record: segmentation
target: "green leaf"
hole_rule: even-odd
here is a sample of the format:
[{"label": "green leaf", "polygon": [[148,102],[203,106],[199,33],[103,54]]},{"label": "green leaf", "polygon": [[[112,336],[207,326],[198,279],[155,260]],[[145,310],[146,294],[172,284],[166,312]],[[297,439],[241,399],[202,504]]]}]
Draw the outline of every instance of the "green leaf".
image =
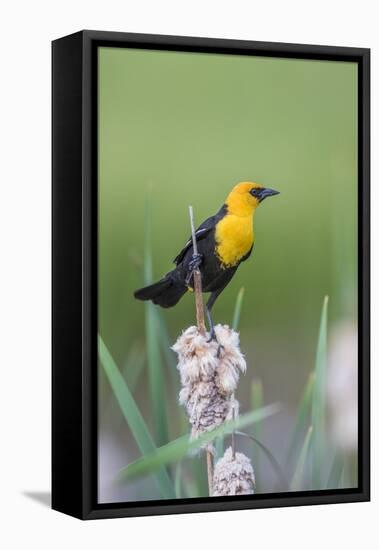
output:
[{"label": "green leaf", "polygon": [[306,432],[306,428],[309,423],[309,415],[311,407],[311,403],[315,378],[314,372],[310,373],[310,374],[301,399],[298,409],[293,431],[290,440],[290,444],[288,449],[286,462],[288,466],[293,461],[295,454],[299,448],[303,437]]},{"label": "green leaf", "polygon": [[219,437],[215,439],[214,443],[215,451],[215,455],[217,458],[221,458],[223,456],[224,452],[224,442],[222,437]]},{"label": "green leaf", "polygon": [[[164,361],[171,378],[171,386],[173,389],[174,396],[178,396],[180,389],[180,378],[178,374],[176,354],[171,349],[173,342],[170,337],[165,318],[160,309],[155,308],[160,332],[160,346]],[[171,417],[172,422],[170,425],[171,430],[175,433],[181,433],[187,429],[188,425],[188,419],[184,412],[183,408],[180,408],[177,414],[172,419]],[[176,398],[174,403],[177,403]],[[173,427],[172,423],[176,424]]]},{"label": "green leaf", "polygon": [[[158,445],[162,445],[168,441],[168,431],[166,409],[166,401],[164,375],[160,350],[160,321],[158,317],[156,306],[150,301],[145,304],[145,324],[148,374],[150,399],[152,404],[152,415],[154,423],[154,429]],[[144,284],[149,285],[153,282],[151,243],[151,203],[149,197],[146,202],[145,221],[145,244],[144,267]]]},{"label": "green leaf", "polygon": [[[235,434],[238,435],[243,436],[249,439],[259,447],[263,452],[266,456],[270,463],[278,478],[279,482],[281,486],[281,490],[288,490],[289,485],[286,477],[279,463],[269,449],[262,443],[256,438],[244,432],[236,431]],[[253,464],[255,473],[255,477],[257,478],[256,471],[256,458]]]},{"label": "green leaf", "polygon": [[326,447],[325,435],[326,429],[326,375],[327,353],[327,328],[328,306],[328,295],[324,299],[321,315],[315,365],[315,379],[312,402],[312,409],[311,414],[314,433],[312,444],[312,489],[323,489],[321,480],[323,465],[325,459]]},{"label": "green leaf", "polygon": [[144,365],[145,361],[145,355],[144,350],[140,349],[139,345],[133,345],[129,352],[123,368],[122,372],[125,378],[127,385],[132,393],[136,387],[143,370]]},{"label": "green leaf", "polygon": [[157,315],[159,323],[160,337],[161,346],[163,354],[164,359],[174,376],[174,380],[176,381],[179,387],[179,379],[177,375],[177,369],[176,367],[177,363],[175,354],[171,348],[174,342],[171,340],[167,326],[165,318],[161,310],[157,308]]},{"label": "green leaf", "polygon": [[147,361],[149,377],[149,388],[156,439],[159,445],[166,443],[168,440],[168,432],[166,410],[166,401],[165,380],[164,373],[160,351],[159,340],[159,323],[157,316],[156,306],[153,303],[149,302],[145,304],[146,312],[146,335]]},{"label": "green leaf", "polygon": [[[185,496],[189,498],[196,498],[202,496],[202,492],[199,492],[199,487],[195,480],[195,479],[190,478],[186,478],[182,480],[184,492],[184,496]],[[208,490],[208,487],[206,483],[206,490]],[[207,495],[206,491],[204,494]]]},{"label": "green leaf", "polygon": [[235,420],[231,420],[223,424],[219,427],[203,434],[198,438],[190,441],[187,434],[157,449],[153,452],[131,463],[120,471],[120,479],[125,480],[149,473],[164,465],[169,464],[182,459],[188,452],[193,451],[216,438],[239,428],[252,424],[270,416],[278,412],[279,407],[276,403],[259,410],[244,414]]},{"label": "green leaf", "polygon": [[193,481],[193,485],[192,489],[195,489],[197,498],[198,497],[208,496],[208,485],[207,470],[206,457],[199,454],[198,452],[195,456],[191,456],[191,453],[187,458],[190,466],[191,474],[191,480]]},{"label": "green leaf", "polygon": [[243,299],[244,293],[244,288],[242,287],[239,291],[237,297],[234,310],[232,323],[232,327],[235,331],[238,329],[240,318]]},{"label": "green leaf", "polygon": [[327,483],[327,489],[335,489],[339,487],[342,476],[344,464],[343,459],[338,452],[336,452],[332,465],[328,478]]},{"label": "green leaf", "polygon": [[[134,344],[130,349],[121,372],[129,389],[132,394],[137,384],[145,363],[145,355],[143,350],[138,345]],[[112,392],[110,398],[106,414],[112,423],[116,432],[123,420],[122,415],[115,415],[116,407],[118,412],[119,407],[114,392]]]},{"label": "green leaf", "polygon": [[[156,447],[149,431],[134,399],[126,383],[114,361],[102,339],[99,334],[98,339],[98,346],[99,358],[112,389],[140,451],[144,455],[156,451]],[[171,481],[165,468],[161,466],[154,474],[158,486],[161,492],[162,498],[174,498],[175,494]]]},{"label": "green leaf", "polygon": [[[251,409],[254,410],[262,408],[264,400],[263,395],[263,388],[261,380],[256,379],[252,381],[251,386]],[[255,458],[254,465],[256,481],[257,490],[259,491],[260,479],[260,452],[257,452]],[[262,422],[257,422],[254,426],[254,434],[258,441],[262,436]]]},{"label": "green leaf", "polygon": [[181,495],[182,477],[182,463],[183,462],[179,461],[176,467],[175,474],[175,492],[176,498],[181,498],[182,494]]},{"label": "green leaf", "polygon": [[291,484],[291,490],[296,491],[301,490],[306,460],[311,440],[313,428],[314,427],[310,426],[306,434],[302,448],[299,457],[295,470],[295,472]]},{"label": "green leaf", "polygon": [[345,455],[343,459],[342,469],[338,487],[341,488],[348,488],[357,487],[357,467],[358,469],[357,457],[353,455],[349,456]]}]

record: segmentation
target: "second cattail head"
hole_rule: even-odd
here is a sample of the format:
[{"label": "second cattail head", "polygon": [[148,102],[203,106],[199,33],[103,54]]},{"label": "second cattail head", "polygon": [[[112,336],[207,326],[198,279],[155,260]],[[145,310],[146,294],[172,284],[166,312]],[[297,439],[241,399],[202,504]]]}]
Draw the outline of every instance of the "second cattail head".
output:
[{"label": "second cattail head", "polygon": [[250,459],[242,453],[237,452],[233,455],[231,446],[225,452],[223,457],[216,462],[213,479],[213,496],[230,496],[248,494],[254,494],[255,479],[253,468]]}]

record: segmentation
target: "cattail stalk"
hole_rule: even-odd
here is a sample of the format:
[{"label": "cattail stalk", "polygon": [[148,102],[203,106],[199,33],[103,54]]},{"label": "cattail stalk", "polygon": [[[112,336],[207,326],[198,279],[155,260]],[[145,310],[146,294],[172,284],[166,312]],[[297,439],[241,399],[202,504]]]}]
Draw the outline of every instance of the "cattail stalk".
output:
[{"label": "cattail stalk", "polygon": [[[197,326],[199,330],[200,334],[204,335],[206,331],[204,315],[204,306],[202,296],[202,289],[201,274],[198,268],[193,271],[195,299]],[[189,212],[191,228],[192,239],[193,249],[193,255],[197,257],[198,253],[196,234],[194,220],[193,210],[192,206],[189,206]]]},{"label": "cattail stalk", "polygon": [[[200,334],[205,335],[206,331],[204,313],[204,307],[202,295],[202,286],[200,269],[196,268],[193,273],[194,287],[197,326]],[[208,448],[206,452],[208,487],[209,496],[212,496],[213,490],[213,472],[214,468],[213,461],[213,455]],[[192,206],[189,206],[189,212],[192,238],[193,250],[194,255],[198,254],[196,235],[193,210]]]}]

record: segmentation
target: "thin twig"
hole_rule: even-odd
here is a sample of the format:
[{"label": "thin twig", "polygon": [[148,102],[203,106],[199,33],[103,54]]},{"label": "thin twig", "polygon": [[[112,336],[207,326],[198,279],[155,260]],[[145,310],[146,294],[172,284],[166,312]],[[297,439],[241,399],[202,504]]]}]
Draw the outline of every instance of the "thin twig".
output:
[{"label": "thin twig", "polygon": [[[202,295],[202,289],[201,274],[199,269],[195,269],[193,273],[195,301],[197,326],[200,334],[205,335],[206,331],[204,313],[204,307]],[[213,490],[213,454],[207,449],[206,454],[207,467],[208,485],[209,496],[212,496]],[[189,206],[189,212],[191,228],[193,249],[193,254],[195,257],[198,253],[193,210],[192,206]]]},{"label": "thin twig", "polygon": [[[204,315],[204,306],[202,296],[202,290],[201,275],[199,269],[195,269],[193,273],[196,311],[197,325],[200,333],[204,335],[206,331]],[[193,254],[194,256],[198,254],[197,242],[196,237],[194,219],[193,211],[192,206],[189,206],[189,211],[191,227],[192,238],[193,248]]]}]

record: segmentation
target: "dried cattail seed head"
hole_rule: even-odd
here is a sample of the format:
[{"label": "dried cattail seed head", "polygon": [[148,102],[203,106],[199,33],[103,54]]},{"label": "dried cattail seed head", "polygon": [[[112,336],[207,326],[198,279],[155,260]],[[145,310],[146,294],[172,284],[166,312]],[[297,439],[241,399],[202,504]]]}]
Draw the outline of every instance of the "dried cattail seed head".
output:
[{"label": "dried cattail seed head", "polygon": [[225,452],[223,457],[217,461],[214,471],[213,484],[213,496],[230,496],[248,494],[253,494],[254,490],[255,480],[253,468],[250,459],[242,453],[236,452],[234,458],[231,446]]},{"label": "dried cattail seed head", "polygon": [[[246,363],[239,347],[239,339],[238,334],[227,326],[216,325],[215,329],[217,341],[208,341],[209,336],[200,334],[196,326],[190,327],[180,336],[172,349],[178,354],[178,369],[180,373],[182,387],[179,397],[180,403],[185,406],[192,429],[191,436],[195,438],[205,431],[213,430],[224,422],[238,415],[238,403],[233,394],[237,386],[240,374],[246,371]],[[212,448],[209,444],[208,451]]]}]

